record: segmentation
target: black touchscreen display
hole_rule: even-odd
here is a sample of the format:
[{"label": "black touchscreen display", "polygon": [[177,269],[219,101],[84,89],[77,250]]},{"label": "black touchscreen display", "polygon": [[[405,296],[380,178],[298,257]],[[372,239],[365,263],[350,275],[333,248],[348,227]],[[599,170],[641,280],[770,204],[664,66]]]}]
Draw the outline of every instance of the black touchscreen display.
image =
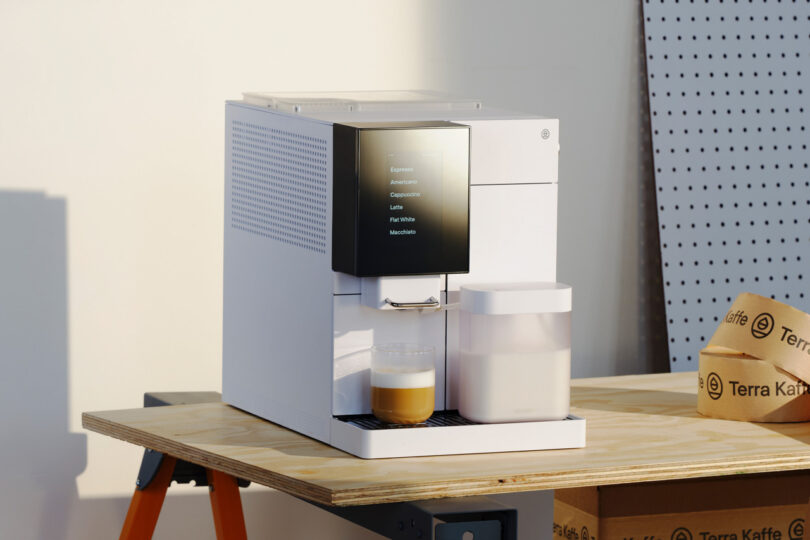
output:
[{"label": "black touchscreen display", "polygon": [[[469,251],[469,131],[467,127],[448,123],[436,123],[431,125],[417,125],[356,126],[355,180],[356,192],[354,198],[355,208],[351,216],[336,204],[350,200],[346,193],[336,196],[335,217],[336,234],[343,224],[345,234],[355,234],[352,274],[365,276],[450,273],[468,271]],[[335,178],[335,190],[352,183]],[[337,222],[339,218],[347,221],[342,224]]]}]

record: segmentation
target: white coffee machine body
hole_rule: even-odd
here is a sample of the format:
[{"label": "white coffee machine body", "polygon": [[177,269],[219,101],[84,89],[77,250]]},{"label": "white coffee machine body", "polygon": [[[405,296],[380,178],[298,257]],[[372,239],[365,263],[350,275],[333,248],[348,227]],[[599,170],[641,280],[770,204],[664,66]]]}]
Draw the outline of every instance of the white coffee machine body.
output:
[{"label": "white coffee machine body", "polygon": [[[573,417],[560,421],[489,425],[474,424],[452,415],[425,429],[377,429],[370,414],[369,348],[376,343],[411,342],[436,347],[436,411],[452,411],[458,407],[458,312],[445,309],[395,309],[392,303],[414,304],[432,301],[445,305],[456,302],[460,285],[472,282],[555,281],[556,256],[558,120],[470,106],[448,107],[415,103],[362,107],[357,102],[334,100],[320,107],[293,107],[289,113],[269,95],[247,95],[245,100],[226,104],[223,398],[226,403],[365,458],[576,447],[584,445],[584,420]],[[376,170],[411,171],[413,162],[423,176],[417,216],[402,224],[399,217],[401,185],[393,186],[365,206],[384,211],[375,223],[390,222],[390,230],[369,239],[364,254],[359,248],[371,222],[356,222],[356,201],[369,196],[367,189],[355,197],[339,179],[364,166],[358,156],[364,144]],[[431,212],[438,212],[439,200],[443,209],[444,248],[415,244],[411,254],[390,251],[388,236],[411,234],[414,242],[428,242]],[[444,187],[430,192],[427,177],[443,177]],[[431,252],[436,259],[412,266],[421,252]],[[447,255],[449,245],[462,246],[467,241],[469,249]]]}]

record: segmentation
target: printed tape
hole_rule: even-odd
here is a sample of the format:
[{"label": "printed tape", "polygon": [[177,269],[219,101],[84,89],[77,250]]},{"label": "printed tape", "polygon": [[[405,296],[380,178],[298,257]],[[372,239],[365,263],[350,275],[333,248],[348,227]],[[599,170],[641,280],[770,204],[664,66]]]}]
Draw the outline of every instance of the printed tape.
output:
[{"label": "printed tape", "polygon": [[810,381],[810,315],[777,301],[750,293],[742,293],[737,298],[720,324],[706,347],[700,352],[698,382],[698,412],[706,416],[737,420],[763,422],[798,422],[810,420],[810,386],[804,381]]}]

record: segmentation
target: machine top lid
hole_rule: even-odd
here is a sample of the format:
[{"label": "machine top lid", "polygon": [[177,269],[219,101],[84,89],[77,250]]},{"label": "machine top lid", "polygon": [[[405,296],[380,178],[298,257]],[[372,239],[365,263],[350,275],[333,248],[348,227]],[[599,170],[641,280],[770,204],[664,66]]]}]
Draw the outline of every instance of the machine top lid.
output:
[{"label": "machine top lid", "polygon": [[410,90],[406,91],[362,91],[340,92],[243,92],[244,102],[292,114],[308,114],[338,112],[401,111],[415,110],[424,111],[428,110],[443,111],[473,111],[482,109],[482,102],[477,99],[461,98],[437,92],[422,90]]},{"label": "machine top lid", "polygon": [[571,286],[561,283],[553,282],[525,282],[523,283],[500,283],[470,284],[462,285],[460,289],[460,308],[471,313],[492,315],[560,312],[567,312],[572,310],[572,291]]}]

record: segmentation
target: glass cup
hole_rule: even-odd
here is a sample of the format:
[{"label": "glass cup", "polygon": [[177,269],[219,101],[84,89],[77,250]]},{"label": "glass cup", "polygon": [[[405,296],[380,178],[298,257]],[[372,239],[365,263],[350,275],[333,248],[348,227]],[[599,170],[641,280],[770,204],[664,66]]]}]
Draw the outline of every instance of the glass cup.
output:
[{"label": "glass cup", "polygon": [[373,415],[382,421],[397,424],[413,424],[423,422],[429,418],[434,411],[435,387],[434,347],[415,344],[393,343],[372,346],[371,351],[371,403]]}]

